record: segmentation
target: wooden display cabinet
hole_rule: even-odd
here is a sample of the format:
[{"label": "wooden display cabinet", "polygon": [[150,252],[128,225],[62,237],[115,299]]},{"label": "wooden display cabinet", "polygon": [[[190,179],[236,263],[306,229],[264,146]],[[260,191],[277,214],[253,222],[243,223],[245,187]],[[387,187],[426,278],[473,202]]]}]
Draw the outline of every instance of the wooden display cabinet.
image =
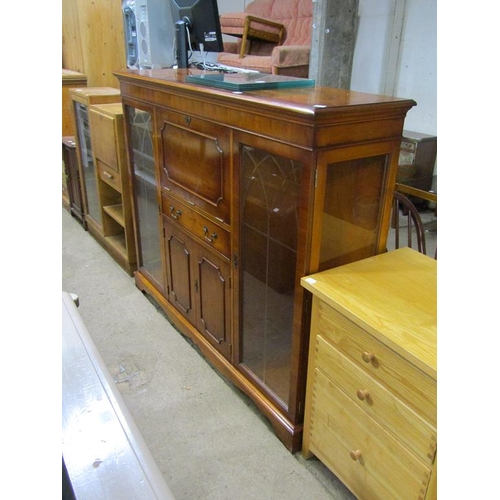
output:
[{"label": "wooden display cabinet", "polygon": [[73,101],[77,133],[75,137],[77,145],[77,154],[81,181],[85,222],[90,233],[110,254],[127,273],[132,275],[136,268],[135,246],[130,195],[129,175],[125,145],[122,104],[119,89],[107,87],[90,87],[69,90]]},{"label": "wooden display cabinet", "polygon": [[415,101],[318,87],[236,93],[185,83],[186,70],[117,71],[124,108],[132,185],[138,260],[135,284],[158,302],[179,330],[195,342],[208,360],[250,397],[271,422],[279,438],[293,452],[301,447],[304,409],[310,306],[299,279],[310,273],[356,260],[385,251],[401,136],[405,116]]},{"label": "wooden display cabinet", "polygon": [[313,296],[303,451],[306,458],[314,454],[328,466],[360,500],[398,500],[403,498],[436,499],[437,477],[437,261],[408,248],[403,248],[302,278],[301,283]]},{"label": "wooden display cabinet", "polygon": [[62,138],[62,148],[63,170],[64,179],[63,180],[63,204],[76,219],[86,228],[83,206],[82,195],[82,191],[76,149],[76,144],[74,136],[67,136]]},{"label": "wooden display cabinet", "polygon": [[136,268],[136,256],[131,205],[129,175],[127,165],[125,145],[123,117],[123,109],[121,103],[93,105],[89,106],[89,117],[93,151],[98,173],[97,181],[99,202],[101,210],[102,232],[99,236],[100,242],[119,264],[132,276]]},{"label": "wooden display cabinet", "polygon": [[86,75],[72,70],[62,69],[62,136],[72,136],[76,135],[75,120],[73,109],[72,99],[69,92],[70,88],[79,88],[86,87],[87,83],[87,79]]},{"label": "wooden display cabinet", "polygon": [[93,152],[89,118],[89,106],[94,104],[113,103],[120,102],[120,90],[108,87],[89,87],[87,88],[74,88],[69,90],[73,105],[76,131],[75,136],[76,148],[82,191],[84,215],[89,232],[96,237],[102,236],[102,220],[97,181],[98,174]]}]

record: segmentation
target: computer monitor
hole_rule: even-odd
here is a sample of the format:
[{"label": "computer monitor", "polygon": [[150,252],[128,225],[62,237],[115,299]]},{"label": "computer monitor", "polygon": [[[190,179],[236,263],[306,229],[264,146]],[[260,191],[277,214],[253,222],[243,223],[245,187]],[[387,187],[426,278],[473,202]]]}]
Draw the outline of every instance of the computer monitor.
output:
[{"label": "computer monitor", "polygon": [[204,50],[210,52],[219,52],[223,51],[223,46],[219,15],[217,0],[170,0],[173,18],[175,25],[175,42],[177,67],[186,69],[189,65],[189,52],[195,50]]}]

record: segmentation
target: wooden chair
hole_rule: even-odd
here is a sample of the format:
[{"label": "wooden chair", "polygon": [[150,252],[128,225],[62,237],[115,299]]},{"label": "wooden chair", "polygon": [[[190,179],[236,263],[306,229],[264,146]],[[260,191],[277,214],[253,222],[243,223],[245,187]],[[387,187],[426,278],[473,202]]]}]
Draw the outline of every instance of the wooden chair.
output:
[{"label": "wooden chair", "polygon": [[[425,230],[419,213],[415,206],[407,196],[395,190],[393,201],[392,222],[392,226],[394,230],[395,246],[396,249],[402,246],[407,246],[415,249],[421,253],[426,254]],[[405,227],[406,237],[406,245],[401,243],[402,228]],[[402,222],[406,221],[406,224],[402,224]]]}]

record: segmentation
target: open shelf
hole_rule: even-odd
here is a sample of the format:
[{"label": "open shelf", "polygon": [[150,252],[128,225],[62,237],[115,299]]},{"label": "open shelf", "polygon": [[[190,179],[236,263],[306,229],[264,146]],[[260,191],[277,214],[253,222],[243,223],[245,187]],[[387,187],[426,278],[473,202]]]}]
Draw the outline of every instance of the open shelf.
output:
[{"label": "open shelf", "polygon": [[126,248],[126,243],[124,234],[117,234],[119,235],[115,235],[106,237],[106,240],[111,247],[112,247],[120,254],[125,258],[127,257]]},{"label": "open shelf", "polygon": [[123,211],[123,205],[121,204],[117,204],[115,205],[111,205],[105,206],[104,205],[103,210],[119,224],[123,227],[125,227],[125,223]]}]

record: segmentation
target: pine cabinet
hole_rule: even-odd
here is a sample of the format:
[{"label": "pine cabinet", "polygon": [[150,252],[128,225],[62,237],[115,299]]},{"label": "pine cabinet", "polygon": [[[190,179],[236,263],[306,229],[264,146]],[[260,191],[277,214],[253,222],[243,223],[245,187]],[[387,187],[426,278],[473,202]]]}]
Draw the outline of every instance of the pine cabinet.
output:
[{"label": "pine cabinet", "polygon": [[303,451],[306,458],[314,454],[328,466],[359,499],[382,500],[409,498],[436,499],[437,464],[437,278],[436,261],[409,248],[403,248],[302,278],[301,283],[313,296]]},{"label": "pine cabinet", "polygon": [[75,137],[81,183],[84,212],[83,217],[87,228],[92,235],[128,274],[132,275],[136,268],[136,251],[130,195],[130,185],[124,131],[123,109],[119,89],[105,87],[71,88],[70,93],[73,101],[77,133]]},{"label": "pine cabinet", "polygon": [[68,91],[71,98],[74,114],[76,132],[75,133],[76,150],[80,174],[85,222],[89,230],[94,234],[102,232],[101,226],[102,222],[97,180],[98,174],[94,159],[89,117],[89,106],[93,104],[120,102],[120,93],[118,89],[103,87],[89,87],[85,88],[73,88]]},{"label": "pine cabinet", "polygon": [[117,71],[124,108],[136,229],[138,266],[135,278],[137,286],[156,300],[180,331],[194,341],[209,361],[250,397],[274,427],[277,435],[290,450],[300,449],[302,443],[310,306],[299,280],[302,276],[385,251],[401,135],[406,112],[414,105],[414,101],[319,87],[235,93],[184,82],[187,70]]},{"label": "pine cabinet", "polygon": [[89,106],[89,116],[94,158],[97,168],[97,186],[101,213],[102,231],[98,237],[100,241],[106,249],[121,266],[132,276],[136,268],[136,252],[130,196],[130,186],[126,155],[122,103],[104,104]]}]

